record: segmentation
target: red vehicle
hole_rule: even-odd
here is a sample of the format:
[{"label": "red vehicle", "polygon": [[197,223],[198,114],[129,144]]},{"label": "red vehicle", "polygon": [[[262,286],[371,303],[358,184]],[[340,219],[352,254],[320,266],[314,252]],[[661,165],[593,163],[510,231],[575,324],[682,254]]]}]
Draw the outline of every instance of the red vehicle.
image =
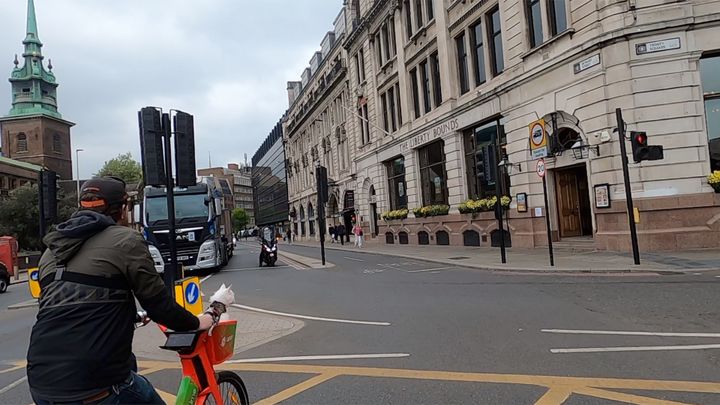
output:
[{"label": "red vehicle", "polygon": [[4,236],[0,238],[0,293],[4,293],[10,284],[10,280],[14,273],[14,268],[17,260],[18,246],[17,242],[14,237]]}]

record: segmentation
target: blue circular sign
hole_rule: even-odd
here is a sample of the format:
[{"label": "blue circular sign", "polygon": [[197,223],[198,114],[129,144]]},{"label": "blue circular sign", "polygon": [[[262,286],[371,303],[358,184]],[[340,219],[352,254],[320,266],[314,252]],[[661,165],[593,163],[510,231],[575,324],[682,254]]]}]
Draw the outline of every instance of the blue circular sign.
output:
[{"label": "blue circular sign", "polygon": [[33,271],[30,273],[30,277],[32,281],[38,281],[39,277],[39,271]]},{"label": "blue circular sign", "polygon": [[194,282],[190,282],[192,283],[188,283],[186,288],[185,293],[186,302],[190,304],[195,304],[198,300],[200,295],[199,290],[199,286]]}]

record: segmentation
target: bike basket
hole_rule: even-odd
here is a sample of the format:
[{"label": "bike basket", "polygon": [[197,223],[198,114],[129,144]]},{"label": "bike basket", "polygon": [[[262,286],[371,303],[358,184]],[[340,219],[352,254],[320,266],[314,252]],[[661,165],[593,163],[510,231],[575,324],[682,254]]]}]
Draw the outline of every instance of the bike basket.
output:
[{"label": "bike basket", "polygon": [[207,347],[207,351],[209,359],[214,366],[222,363],[231,358],[234,352],[234,347],[236,331],[237,321],[233,320],[228,320],[226,321],[221,321],[212,331],[212,335],[208,336]]}]

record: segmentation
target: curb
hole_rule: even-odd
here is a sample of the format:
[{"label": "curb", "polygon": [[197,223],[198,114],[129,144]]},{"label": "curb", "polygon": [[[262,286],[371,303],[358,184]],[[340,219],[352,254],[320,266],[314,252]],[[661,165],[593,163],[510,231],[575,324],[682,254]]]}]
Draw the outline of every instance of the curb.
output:
[{"label": "curb", "polygon": [[[685,269],[681,270],[671,269],[635,269],[631,268],[615,269],[575,269],[571,270],[555,269],[539,269],[516,267],[497,267],[478,265],[472,265],[465,263],[451,263],[455,266],[469,269],[498,272],[517,273],[526,273],[555,274],[559,275],[566,274],[618,274],[641,273],[656,273],[660,274],[667,273],[676,274],[680,275],[695,272],[699,272],[720,271],[720,268]],[[396,257],[423,261],[447,265],[449,262],[443,259],[421,258],[410,255],[376,251],[370,250],[354,250],[342,248],[325,246],[325,249],[340,251],[346,251],[364,254],[378,255]],[[312,248],[316,246],[299,243],[296,243],[297,246],[307,247]]]}]

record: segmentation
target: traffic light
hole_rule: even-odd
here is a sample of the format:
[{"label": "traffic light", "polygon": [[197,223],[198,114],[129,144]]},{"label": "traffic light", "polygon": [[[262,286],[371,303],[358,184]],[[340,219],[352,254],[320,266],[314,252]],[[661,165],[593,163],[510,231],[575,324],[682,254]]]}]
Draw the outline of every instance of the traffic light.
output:
[{"label": "traffic light", "polygon": [[182,187],[194,186],[196,183],[196,169],[195,156],[194,133],[194,119],[192,115],[178,111],[174,118],[175,155],[176,175],[176,185]]},{"label": "traffic light", "polygon": [[41,187],[42,207],[43,211],[42,216],[47,223],[53,223],[57,218],[57,173],[53,171],[43,170],[41,173]]},{"label": "traffic light", "polygon": [[160,112],[155,107],[144,107],[138,114],[140,133],[140,138],[144,184],[152,186],[164,186],[166,183],[166,175],[164,161],[163,146],[162,129]]},{"label": "traffic light", "polygon": [[328,202],[329,198],[327,170],[324,166],[320,166],[316,168],[317,172],[317,176],[318,194],[320,199],[320,203],[324,203]]},{"label": "traffic light", "polygon": [[495,184],[495,148],[491,143],[480,148],[475,154],[476,174],[483,185],[491,185]]},{"label": "traffic light", "polygon": [[655,145],[651,146],[648,145],[648,138],[646,132],[636,131],[631,131],[630,133],[633,159],[635,163],[638,163],[645,160],[660,160],[664,158],[663,147]]}]

